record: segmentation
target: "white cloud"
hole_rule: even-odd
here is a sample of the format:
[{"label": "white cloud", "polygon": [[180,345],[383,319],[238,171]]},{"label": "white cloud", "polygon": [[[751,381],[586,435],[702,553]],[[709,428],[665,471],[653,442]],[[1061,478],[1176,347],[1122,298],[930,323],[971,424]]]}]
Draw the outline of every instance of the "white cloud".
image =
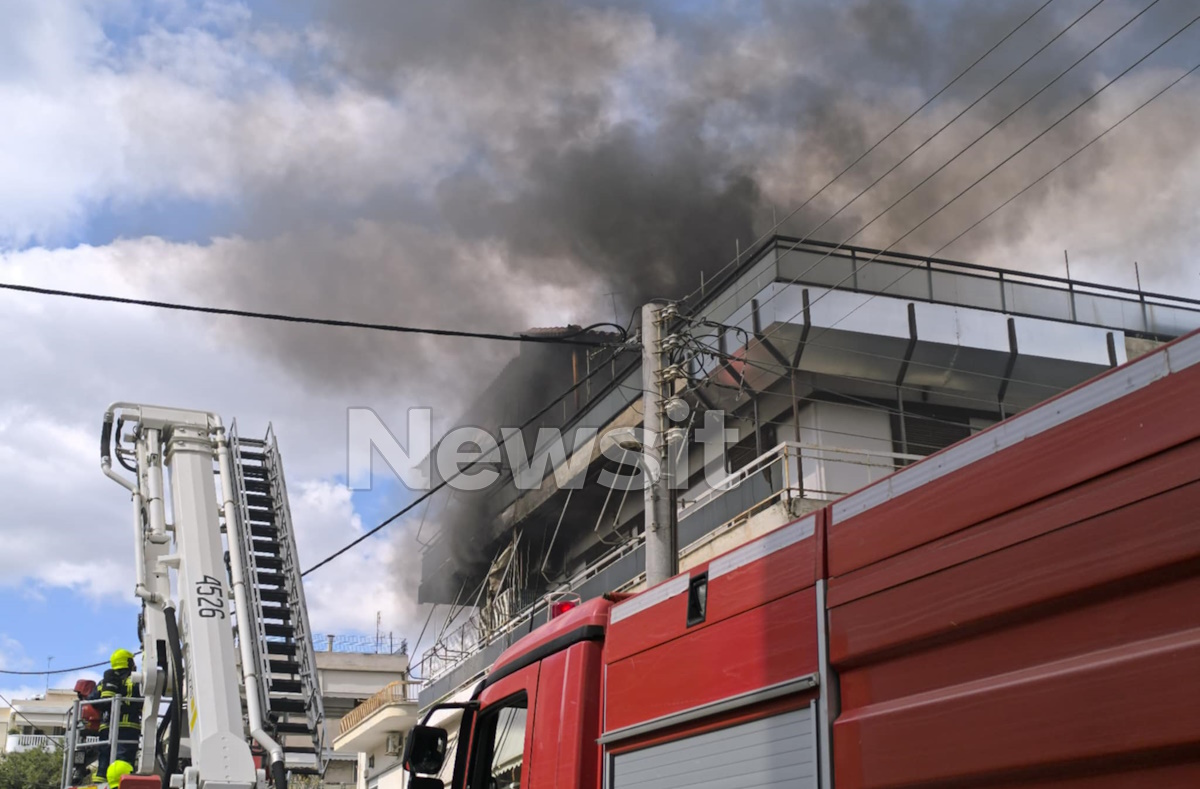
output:
[{"label": "white cloud", "polygon": [[[387,631],[403,627],[397,638],[413,625],[417,609],[414,601],[402,593],[402,580],[393,575],[398,553],[408,551],[415,555],[417,545],[408,540],[404,524],[395,524],[392,531],[371,539],[316,572],[305,581],[306,599],[312,630],[318,633],[375,632],[377,612]],[[349,489],[343,485],[322,481],[309,481],[291,488],[291,507],[300,554],[310,558],[306,565],[331,553],[362,534],[365,527],[359,515],[354,512]]]},{"label": "white cloud", "polygon": [[[0,485],[6,493],[0,528],[6,550],[0,553],[0,590],[36,595],[39,589],[73,589],[82,600],[129,601],[132,616],[133,530],[127,495],[99,472],[98,434],[102,412],[110,401],[125,400],[210,409],[238,422],[243,434],[259,434],[273,421],[288,472],[301,542],[301,562],[308,565],[362,529],[345,490],[325,481],[345,472],[345,407],[366,402],[384,411],[397,408],[398,395],[361,386],[351,399],[337,391],[310,392],[277,366],[235,346],[215,341],[210,322],[181,315],[0,292],[0,353],[7,373],[0,380]],[[162,266],[185,266],[205,248],[147,240],[136,253],[128,241],[105,247],[0,254],[0,280],[64,284],[107,292],[141,293],[138,280],[125,278],[130,254],[153,254]],[[313,594],[314,610],[323,627],[335,632],[374,627],[375,602],[363,604],[362,599],[383,600],[384,570],[365,555],[354,555],[324,570],[330,589],[360,590],[361,597]],[[386,616],[404,616],[408,610],[396,600],[382,607]],[[368,587],[357,581],[374,575],[382,583]],[[374,559],[390,562],[387,545]],[[389,627],[402,628],[406,622],[384,619]]]},{"label": "white cloud", "polygon": [[32,661],[25,652],[21,642],[4,633],[0,632],[0,669],[11,671],[19,671],[30,670],[33,666]]}]

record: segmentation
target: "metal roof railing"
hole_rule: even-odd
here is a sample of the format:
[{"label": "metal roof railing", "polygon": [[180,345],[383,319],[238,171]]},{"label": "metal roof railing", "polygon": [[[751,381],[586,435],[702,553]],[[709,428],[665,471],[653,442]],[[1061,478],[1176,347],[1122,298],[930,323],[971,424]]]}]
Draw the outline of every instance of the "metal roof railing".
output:
[{"label": "metal roof railing", "polygon": [[375,636],[357,635],[341,635],[316,633],[312,637],[314,651],[367,654],[389,654],[406,655],[408,651],[408,639],[394,637],[392,633],[380,634]]},{"label": "metal roof railing", "polygon": [[[883,253],[871,249],[776,237],[755,253],[745,271],[766,264],[775,268],[773,282],[819,285],[841,290],[987,310],[1007,314],[1101,327],[1162,340],[1172,339],[1200,326],[1200,299],[1178,296],[1039,273],[894,252]],[[705,303],[721,300],[715,290]],[[723,285],[736,285],[736,275]]]}]

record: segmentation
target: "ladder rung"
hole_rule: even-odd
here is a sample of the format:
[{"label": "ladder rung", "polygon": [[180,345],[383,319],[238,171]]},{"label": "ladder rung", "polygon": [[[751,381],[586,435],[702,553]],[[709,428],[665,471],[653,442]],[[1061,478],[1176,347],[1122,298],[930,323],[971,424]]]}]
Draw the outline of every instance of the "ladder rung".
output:
[{"label": "ladder rung", "polygon": [[277,557],[255,556],[254,563],[257,568],[273,570],[282,570],[283,566],[283,560]]},{"label": "ladder rung", "polygon": [[239,457],[241,461],[265,462],[265,454],[260,452],[251,452],[243,450],[239,452]]},{"label": "ladder rung", "polygon": [[316,750],[314,746],[292,745],[285,744],[283,747],[284,752],[287,753],[306,754],[315,755]]},{"label": "ladder rung", "polygon": [[270,539],[256,539],[252,541],[252,548],[255,553],[259,553],[271,555],[278,555],[280,545],[277,541]]},{"label": "ladder rung", "polygon": [[300,693],[304,692],[303,683],[299,680],[293,680],[280,679],[269,682],[270,692],[293,693]]},{"label": "ladder rung", "polygon": [[265,494],[270,494],[270,485],[265,480],[250,478],[244,479],[244,489],[249,493]]},{"label": "ladder rung", "polygon": [[287,603],[288,599],[287,591],[283,589],[259,589],[259,595],[260,599],[270,602]]},{"label": "ladder rung", "polygon": [[251,522],[250,527],[251,533],[253,537],[274,539],[277,535],[277,529],[274,525],[255,523]]},{"label": "ladder rung", "polygon": [[274,655],[295,656],[296,648],[295,642],[290,642],[266,641],[268,655]]},{"label": "ladder rung", "polygon": [[248,507],[265,509],[269,510],[273,510],[274,506],[274,502],[272,496],[254,493],[247,493],[245,497],[246,501]]},{"label": "ladder rung", "polygon": [[305,701],[301,699],[283,698],[270,698],[269,701],[270,710],[274,712],[291,713],[303,713],[307,711],[307,705]]},{"label": "ladder rung", "polygon": [[289,674],[293,675],[298,674],[300,668],[299,663],[295,661],[279,660],[270,660],[268,663],[271,671],[282,674]]},{"label": "ladder rung", "polygon": [[291,614],[290,609],[286,606],[269,606],[265,605],[261,607],[261,615],[263,619],[273,619],[288,623],[291,619]]},{"label": "ladder rung", "polygon": [[274,724],[274,728],[277,733],[294,734],[311,734],[312,732],[307,723],[278,722]]},{"label": "ladder rung", "polygon": [[264,623],[264,632],[266,636],[274,637],[293,638],[295,629],[292,625]]},{"label": "ladder rung", "polygon": [[265,584],[281,587],[285,584],[285,577],[282,573],[264,572],[257,572],[258,583]]}]

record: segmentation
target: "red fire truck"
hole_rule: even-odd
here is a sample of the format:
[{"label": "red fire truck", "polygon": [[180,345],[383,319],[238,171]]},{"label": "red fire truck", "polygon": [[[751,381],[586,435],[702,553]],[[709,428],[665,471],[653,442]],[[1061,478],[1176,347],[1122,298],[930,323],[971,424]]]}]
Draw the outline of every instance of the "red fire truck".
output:
[{"label": "red fire truck", "polygon": [[[454,789],[625,789],[791,787],[871,788],[902,787],[1200,787],[1200,335],[1193,334],[965,440],[837,502],[640,594],[594,599],[562,614],[503,653],[464,710],[452,768]],[[436,787],[447,749],[446,731],[421,725],[410,734],[405,758],[412,788]]]}]

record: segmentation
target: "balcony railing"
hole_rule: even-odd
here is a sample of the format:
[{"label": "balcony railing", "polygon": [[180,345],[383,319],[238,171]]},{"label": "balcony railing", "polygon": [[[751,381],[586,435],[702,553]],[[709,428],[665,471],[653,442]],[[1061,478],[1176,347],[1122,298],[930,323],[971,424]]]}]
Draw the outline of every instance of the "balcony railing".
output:
[{"label": "balcony railing", "polygon": [[341,719],[340,723],[339,734],[344,735],[358,725],[375,712],[388,706],[400,704],[416,704],[418,691],[420,683],[413,681],[401,680],[390,683],[365,701],[357,706]]},{"label": "balcony railing", "polygon": [[[919,460],[923,456],[859,448],[833,447],[788,441],[781,443],[693,498],[680,500],[676,518],[681,522],[699,513],[735,491],[746,492],[752,479],[766,479],[769,492],[761,498],[752,497],[747,505],[727,519],[732,522],[778,501],[784,502],[804,498],[823,502],[835,500],[892,473],[905,464]],[[840,476],[840,484],[830,480]]]},{"label": "balcony railing", "polygon": [[[793,502],[807,500],[823,504],[841,497],[890,474],[907,463],[919,460],[923,456],[857,448],[830,447],[785,441],[696,496],[681,501],[676,514],[681,531],[695,536],[681,547],[681,556],[686,556],[753,515],[779,502],[793,512]],[[542,596],[502,624],[494,625],[480,619],[478,613],[447,633],[421,657],[417,674],[430,684],[451,672],[468,657],[515,631],[528,628],[530,619],[546,610],[548,596]],[[575,590],[641,546],[642,538],[637,536],[602,555],[557,590],[559,594]],[[842,486],[828,481],[835,477],[842,479]]]},{"label": "balcony railing", "polygon": [[9,735],[7,745],[11,751],[24,751],[39,748],[50,750],[54,750],[64,745],[65,740],[64,736],[56,735],[25,734]]},{"label": "balcony railing", "polygon": [[776,237],[764,250],[764,256],[777,266],[777,281],[822,285],[842,289],[987,310],[1009,314],[1096,326],[1170,339],[1200,326],[1200,300],[1031,272],[888,251],[881,252],[866,248]]}]

